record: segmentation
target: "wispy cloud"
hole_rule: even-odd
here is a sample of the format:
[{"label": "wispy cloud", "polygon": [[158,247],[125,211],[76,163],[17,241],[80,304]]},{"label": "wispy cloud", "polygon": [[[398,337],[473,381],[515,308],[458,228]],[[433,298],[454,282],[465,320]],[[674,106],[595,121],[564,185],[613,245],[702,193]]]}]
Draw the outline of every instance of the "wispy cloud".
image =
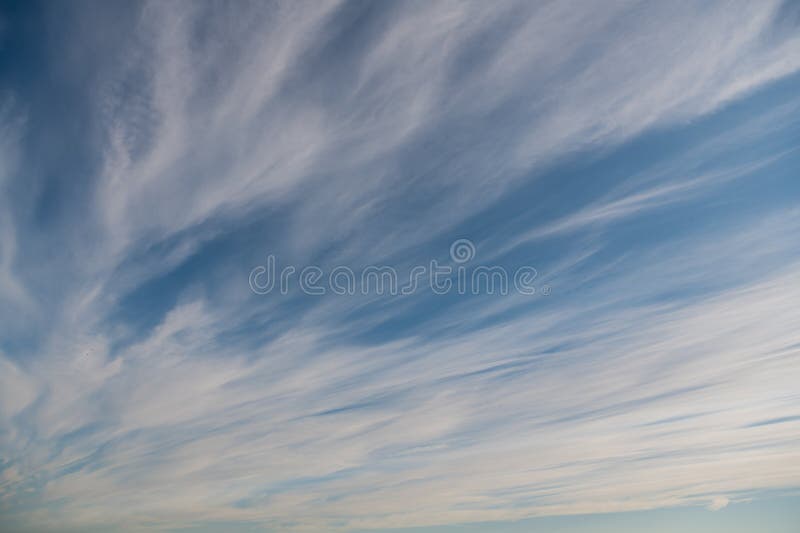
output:
[{"label": "wispy cloud", "polygon": [[[7,82],[15,104],[0,114],[0,323],[0,513],[23,528],[173,529],[200,523],[243,522],[278,530],[370,529],[695,505],[717,510],[759,491],[800,486],[797,410],[800,344],[796,188],[800,37],[779,27],[782,2],[683,4],[612,2],[600,6],[565,1],[540,3],[239,3],[133,3],[122,26],[116,9],[89,2],[66,6],[43,46],[47,58],[28,80]],[[552,295],[448,298],[422,292],[405,297],[258,296],[249,291],[247,272],[270,252],[297,264],[412,264],[446,256],[449,241],[467,235],[478,243],[478,258],[535,265]],[[46,114],[25,91],[45,83],[78,95],[70,118]],[[71,123],[84,120],[85,137],[70,138]],[[37,143],[52,127],[59,143]]]}]

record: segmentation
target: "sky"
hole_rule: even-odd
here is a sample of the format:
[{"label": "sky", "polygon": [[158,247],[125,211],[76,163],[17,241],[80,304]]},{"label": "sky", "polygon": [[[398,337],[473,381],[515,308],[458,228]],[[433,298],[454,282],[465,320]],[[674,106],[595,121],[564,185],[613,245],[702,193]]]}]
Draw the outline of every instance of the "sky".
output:
[{"label": "sky", "polygon": [[[0,3],[0,532],[258,531],[639,533],[658,532],[793,533],[800,525],[800,2],[794,0],[450,2],[73,1]],[[386,273],[407,290],[379,290]]]}]

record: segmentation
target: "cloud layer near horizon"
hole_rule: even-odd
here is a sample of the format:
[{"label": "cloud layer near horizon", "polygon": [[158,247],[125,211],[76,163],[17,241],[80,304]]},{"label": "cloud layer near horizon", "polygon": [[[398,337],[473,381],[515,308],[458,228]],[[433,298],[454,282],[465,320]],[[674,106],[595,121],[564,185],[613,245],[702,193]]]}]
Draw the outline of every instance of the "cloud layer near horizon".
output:
[{"label": "cloud layer near horizon", "polygon": [[[695,505],[714,508],[767,491],[800,486],[800,354],[798,164],[800,35],[792,2],[713,2],[702,4],[561,1],[540,3],[452,2],[219,4],[214,2],[122,3],[78,2],[30,16],[50,37],[6,65],[0,118],[0,514],[19,527],[121,530],[169,529],[206,523],[251,523],[277,530],[370,529]],[[332,265],[392,264],[401,269],[446,256],[450,241],[467,236],[477,244],[477,261],[536,266],[551,295],[449,298],[423,291],[407,297],[253,295],[247,273],[273,252],[285,263]],[[4,24],[5,41],[25,40]]]}]

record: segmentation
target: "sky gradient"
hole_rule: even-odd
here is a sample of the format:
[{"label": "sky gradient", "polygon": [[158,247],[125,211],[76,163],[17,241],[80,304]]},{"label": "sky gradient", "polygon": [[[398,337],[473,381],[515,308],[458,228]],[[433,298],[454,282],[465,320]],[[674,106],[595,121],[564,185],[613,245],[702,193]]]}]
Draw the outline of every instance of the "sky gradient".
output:
[{"label": "sky gradient", "polygon": [[[795,0],[726,1],[352,2],[176,2],[1,2],[0,7],[0,532],[185,531],[641,532],[792,533],[800,528],[800,6]],[[423,286],[409,294],[310,294],[298,289],[259,295],[251,289],[252,272],[274,255],[280,266],[335,268],[391,267],[405,278],[417,264],[460,265],[449,249],[459,238],[471,241],[475,253],[464,266],[535,267],[535,294],[439,293]]]}]

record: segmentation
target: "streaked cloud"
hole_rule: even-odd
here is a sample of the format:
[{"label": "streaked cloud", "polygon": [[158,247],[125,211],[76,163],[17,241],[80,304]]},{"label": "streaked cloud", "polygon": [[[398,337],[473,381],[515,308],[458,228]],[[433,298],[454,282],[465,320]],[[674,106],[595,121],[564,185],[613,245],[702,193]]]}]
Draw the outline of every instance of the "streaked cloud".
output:
[{"label": "streaked cloud", "polygon": [[[37,21],[50,37],[11,36],[46,58],[20,56],[2,89],[9,96],[0,109],[0,510],[13,526],[50,530],[147,530],[242,522],[274,530],[353,530],[511,520],[539,516],[698,506],[713,510],[800,484],[798,425],[800,254],[797,247],[800,34],[786,29],[788,2],[679,4],[558,2],[537,3],[243,3],[187,2],[51,6]],[[477,243],[477,260],[534,265],[551,295],[441,297],[424,290],[406,297],[255,295],[248,289],[248,271],[271,253],[297,265],[409,265],[447,257],[449,243],[464,236]],[[73,106],[57,113],[42,103],[60,92]]]}]

